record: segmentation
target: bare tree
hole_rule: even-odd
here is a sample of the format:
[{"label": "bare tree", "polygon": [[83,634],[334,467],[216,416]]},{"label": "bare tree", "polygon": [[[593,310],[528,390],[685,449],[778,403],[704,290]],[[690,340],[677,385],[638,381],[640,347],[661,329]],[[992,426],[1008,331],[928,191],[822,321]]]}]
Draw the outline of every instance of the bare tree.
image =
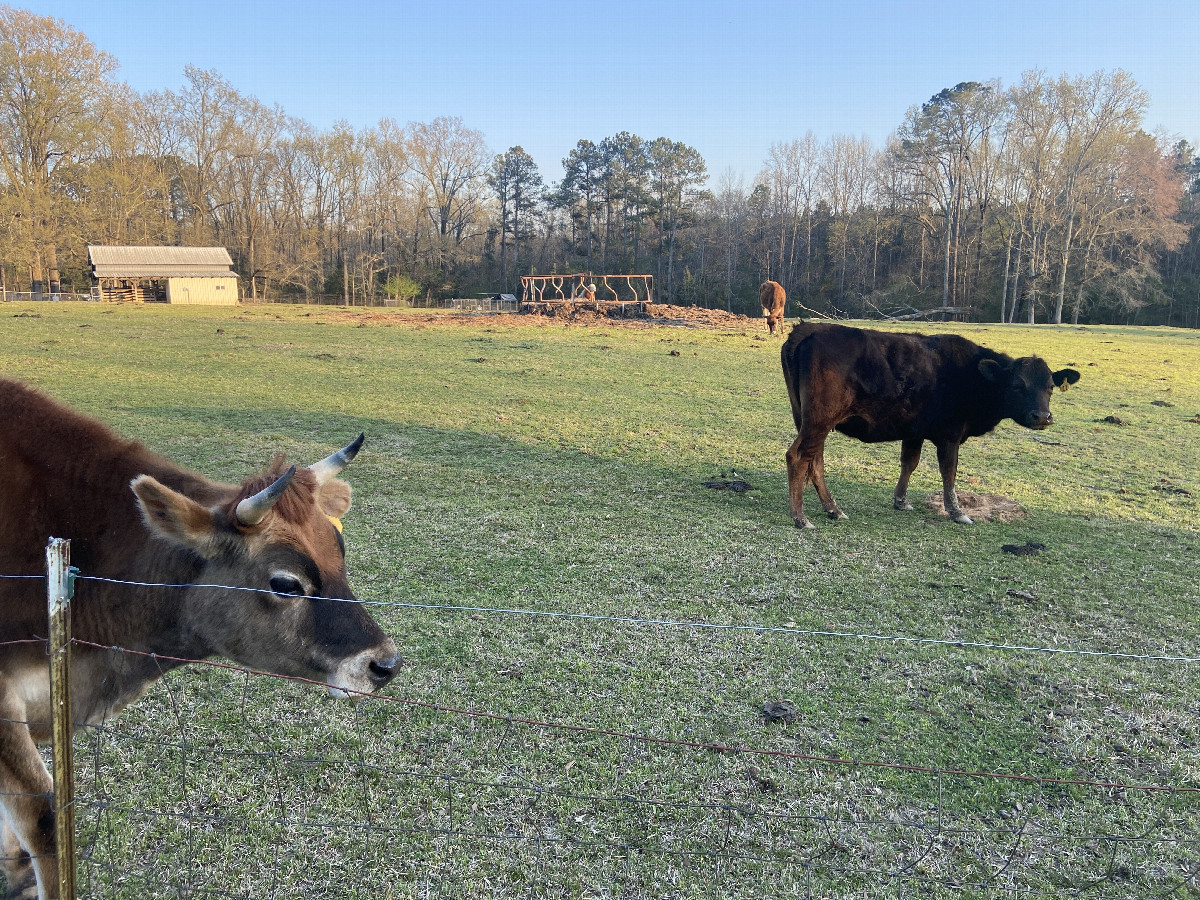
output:
[{"label": "bare tree", "polygon": [[42,291],[44,271],[52,294],[60,289],[56,246],[63,218],[61,204],[69,201],[70,192],[54,188],[66,172],[96,154],[107,100],[114,89],[111,80],[117,62],[63,21],[0,5],[0,182],[7,249],[29,259],[31,289]]},{"label": "bare tree", "polygon": [[708,174],[702,157],[695,148],[661,137],[651,143],[648,151],[649,171],[659,225],[659,280],[663,281],[662,260],[664,246],[667,255],[665,279],[667,297],[674,299],[676,294],[675,258],[680,227],[688,222],[695,209],[695,204],[706,196],[702,186]]},{"label": "bare tree", "polygon": [[916,177],[916,183],[924,199],[932,203],[943,219],[943,245],[944,257],[942,307],[954,307],[962,220],[966,200],[966,187],[972,159],[987,141],[995,107],[987,101],[995,88],[976,82],[964,82],[938,93],[920,107],[911,109],[899,133],[899,159]]},{"label": "bare tree", "polygon": [[1061,120],[1063,147],[1058,168],[1059,189],[1056,204],[1061,223],[1062,240],[1057,297],[1050,321],[1061,324],[1072,242],[1081,198],[1091,187],[1092,176],[1102,169],[1102,161],[1112,156],[1115,146],[1137,130],[1149,98],[1125,72],[1119,70],[1109,75],[1100,71],[1087,78],[1059,79],[1053,88],[1056,109]]},{"label": "bare tree", "polygon": [[429,123],[414,123],[409,126],[409,154],[415,176],[428,191],[427,213],[434,226],[437,256],[436,265],[443,277],[455,258],[455,252],[470,238],[478,236],[484,205],[486,175],[489,159],[482,133],[466,127],[459,117],[440,117]]},{"label": "bare tree", "polygon": [[758,180],[769,188],[776,236],[775,241],[778,279],[789,292],[793,289],[796,279],[797,251],[802,221],[804,226],[804,288],[807,296],[812,255],[813,213],[819,177],[820,146],[810,130],[803,139],[772,144],[766,165]]},{"label": "bare tree", "polygon": [[743,240],[743,234],[749,212],[747,202],[748,198],[744,180],[730,169],[726,169],[719,179],[716,193],[711,203],[712,217],[717,224],[718,248],[724,263],[724,298],[726,310],[733,311],[734,288]]},{"label": "bare tree", "polygon": [[845,135],[835,135],[822,148],[818,170],[821,191],[831,210],[836,241],[839,245],[839,295],[845,295],[852,217],[865,205],[872,190],[873,181],[871,168],[874,153],[870,140],[866,138],[855,139]]}]

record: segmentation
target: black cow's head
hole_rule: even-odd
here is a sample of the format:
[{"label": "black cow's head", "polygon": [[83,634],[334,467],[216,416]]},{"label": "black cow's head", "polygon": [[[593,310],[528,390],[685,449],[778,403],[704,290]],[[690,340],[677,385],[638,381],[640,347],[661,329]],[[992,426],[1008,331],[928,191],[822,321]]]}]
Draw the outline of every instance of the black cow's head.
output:
[{"label": "black cow's head", "polygon": [[1049,409],[1049,401],[1055,387],[1065,390],[1080,379],[1080,373],[1073,369],[1062,369],[1052,373],[1044,360],[1034,356],[1017,359],[1007,364],[1002,360],[987,359],[981,360],[978,365],[980,373],[1003,390],[1003,411],[1005,416],[1028,428],[1039,430],[1046,428],[1054,422]]}]

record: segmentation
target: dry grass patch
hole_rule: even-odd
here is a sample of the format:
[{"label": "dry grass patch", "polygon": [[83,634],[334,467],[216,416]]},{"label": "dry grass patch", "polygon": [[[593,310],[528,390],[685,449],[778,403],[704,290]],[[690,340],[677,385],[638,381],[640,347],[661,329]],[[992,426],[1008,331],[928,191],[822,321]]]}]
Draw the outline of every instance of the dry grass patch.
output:
[{"label": "dry grass patch", "polygon": [[[1015,501],[1010,498],[994,494],[979,494],[961,490],[957,491],[960,507],[976,523],[996,522],[1009,523],[1025,517],[1025,510]],[[943,497],[940,491],[926,496],[926,503],[938,516],[947,517]]]}]

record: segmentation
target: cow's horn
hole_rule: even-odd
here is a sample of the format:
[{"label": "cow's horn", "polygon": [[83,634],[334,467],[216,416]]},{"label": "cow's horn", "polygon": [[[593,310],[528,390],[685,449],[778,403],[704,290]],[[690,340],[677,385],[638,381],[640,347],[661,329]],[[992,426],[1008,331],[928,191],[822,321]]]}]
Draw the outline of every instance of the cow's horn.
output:
[{"label": "cow's horn", "polygon": [[269,486],[256,494],[246,498],[239,502],[235,510],[235,517],[242,526],[253,526],[258,524],[263,520],[283,494],[296,472],[296,467],[293,465]]},{"label": "cow's horn", "polygon": [[365,435],[361,433],[354,441],[342,449],[309,467],[319,484],[324,484],[338,475],[355,457],[359,451],[365,439]]}]

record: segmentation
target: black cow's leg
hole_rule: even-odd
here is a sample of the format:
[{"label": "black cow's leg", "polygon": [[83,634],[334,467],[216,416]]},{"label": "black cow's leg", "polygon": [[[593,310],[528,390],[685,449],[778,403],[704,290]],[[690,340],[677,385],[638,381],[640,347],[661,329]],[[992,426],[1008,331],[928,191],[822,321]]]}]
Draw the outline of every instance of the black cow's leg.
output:
[{"label": "black cow's leg", "polygon": [[803,437],[798,436],[786,453],[786,458],[789,486],[790,512],[797,527],[808,528],[814,527],[805,515],[803,505],[803,493],[810,476],[812,465],[813,451],[802,444]]},{"label": "black cow's leg", "polygon": [[827,487],[824,475],[824,446],[822,445],[818,450],[811,463],[812,481],[824,508],[831,519],[848,519],[847,515],[838,507]]},{"label": "black cow's leg", "polygon": [[960,524],[973,524],[972,520],[959,507],[955,488],[959,451],[959,442],[937,444],[939,464],[942,476],[944,505],[948,514],[953,521]]},{"label": "black cow's leg", "polygon": [[895,509],[908,511],[913,509],[912,505],[907,501],[907,491],[910,478],[920,461],[923,444],[923,439],[906,439],[902,442],[901,453],[901,468],[899,480],[894,491],[893,504]]}]

